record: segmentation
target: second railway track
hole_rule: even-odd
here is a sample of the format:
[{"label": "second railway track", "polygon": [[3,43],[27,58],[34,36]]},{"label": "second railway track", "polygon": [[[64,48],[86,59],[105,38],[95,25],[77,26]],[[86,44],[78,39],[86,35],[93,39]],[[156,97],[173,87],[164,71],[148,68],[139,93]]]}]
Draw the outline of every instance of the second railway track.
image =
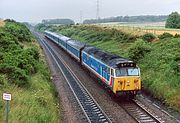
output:
[{"label": "second railway track", "polygon": [[152,114],[148,109],[137,100],[135,99],[130,100],[129,102],[125,101],[127,102],[121,102],[119,105],[133,118],[139,123],[162,123],[166,122],[162,120],[155,114]]},{"label": "second railway track", "polygon": [[69,86],[82,110],[87,120],[87,122],[94,123],[111,123],[111,121],[93,98],[89,92],[87,90],[81,83],[80,81],[71,70],[68,66],[63,60],[62,58],[58,57],[56,51],[55,51],[41,38],[39,38],[41,44],[45,46],[45,47],[48,51],[56,63],[58,67],[61,71],[63,74],[63,75],[68,83]]}]

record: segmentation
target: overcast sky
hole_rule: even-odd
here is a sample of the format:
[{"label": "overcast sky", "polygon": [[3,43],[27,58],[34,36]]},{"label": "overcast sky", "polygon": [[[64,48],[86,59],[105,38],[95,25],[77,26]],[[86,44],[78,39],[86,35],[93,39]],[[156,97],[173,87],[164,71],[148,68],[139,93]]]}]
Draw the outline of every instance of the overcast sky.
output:
[{"label": "overcast sky", "polygon": [[[80,20],[80,11],[82,11],[82,15],[83,19],[88,19],[95,18],[96,16],[97,0],[0,0],[0,18],[4,18],[2,19],[9,18],[14,19],[18,21],[39,22],[43,19],[62,18],[69,18],[74,20],[77,22],[81,21]],[[169,14],[173,11],[175,11],[180,12],[180,0],[99,0],[99,7],[100,11],[99,13],[101,18],[108,17],[116,16],[135,15],[165,15]]]}]

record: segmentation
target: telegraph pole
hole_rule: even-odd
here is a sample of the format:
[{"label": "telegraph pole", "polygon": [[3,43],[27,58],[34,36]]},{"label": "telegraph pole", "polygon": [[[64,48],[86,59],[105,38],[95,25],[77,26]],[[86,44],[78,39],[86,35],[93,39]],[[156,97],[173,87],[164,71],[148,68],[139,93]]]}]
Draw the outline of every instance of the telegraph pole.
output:
[{"label": "telegraph pole", "polygon": [[99,10],[100,12],[99,5],[99,0],[97,0],[97,4],[96,13],[96,18],[97,20],[100,19]]},{"label": "telegraph pole", "polygon": [[83,21],[83,13],[84,12],[80,11],[80,22],[82,25]]}]

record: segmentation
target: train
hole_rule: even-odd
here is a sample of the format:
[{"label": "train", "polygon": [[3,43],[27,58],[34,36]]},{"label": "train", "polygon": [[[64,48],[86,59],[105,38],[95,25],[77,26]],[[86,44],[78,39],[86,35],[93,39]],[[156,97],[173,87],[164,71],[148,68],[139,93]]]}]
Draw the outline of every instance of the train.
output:
[{"label": "train", "polygon": [[131,60],[115,55],[106,52],[100,49],[80,41],[74,40],[66,36],[49,31],[45,31],[44,33],[45,37],[49,39],[58,45],[63,49],[85,68],[98,78],[114,95],[129,95],[133,97],[141,90],[141,84],[140,69],[136,64],[136,63]]}]

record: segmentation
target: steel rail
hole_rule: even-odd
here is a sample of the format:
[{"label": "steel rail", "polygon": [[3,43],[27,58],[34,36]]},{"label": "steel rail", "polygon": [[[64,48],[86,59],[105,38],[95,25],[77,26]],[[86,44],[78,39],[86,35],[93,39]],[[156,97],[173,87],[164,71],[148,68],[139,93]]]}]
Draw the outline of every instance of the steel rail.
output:
[{"label": "steel rail", "polygon": [[163,123],[166,121],[161,121],[161,119],[157,117],[159,116],[155,115],[154,115],[147,110],[149,109],[146,109],[144,105],[143,105],[138,101],[135,99],[133,99],[128,102],[123,102],[119,103],[120,106],[135,120],[139,123]]},{"label": "steel rail", "polygon": [[98,104],[93,98],[92,96],[82,84],[75,74],[74,74],[70,68],[64,61],[61,57],[58,57],[57,52],[51,48],[51,46],[46,43],[48,42],[45,41],[40,37],[41,44],[43,44],[51,55],[58,67],[61,71],[68,84],[71,89],[72,92],[86,117],[88,122],[93,123],[111,123],[111,121],[107,116],[103,110],[102,110]]}]

